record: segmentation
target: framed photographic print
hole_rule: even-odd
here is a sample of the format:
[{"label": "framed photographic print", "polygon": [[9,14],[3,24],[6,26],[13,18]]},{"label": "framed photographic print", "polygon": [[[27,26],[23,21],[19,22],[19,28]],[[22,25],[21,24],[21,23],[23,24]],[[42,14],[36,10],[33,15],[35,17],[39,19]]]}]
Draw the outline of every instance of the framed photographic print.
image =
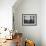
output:
[{"label": "framed photographic print", "polygon": [[37,14],[22,14],[22,25],[25,26],[36,26],[37,24]]}]

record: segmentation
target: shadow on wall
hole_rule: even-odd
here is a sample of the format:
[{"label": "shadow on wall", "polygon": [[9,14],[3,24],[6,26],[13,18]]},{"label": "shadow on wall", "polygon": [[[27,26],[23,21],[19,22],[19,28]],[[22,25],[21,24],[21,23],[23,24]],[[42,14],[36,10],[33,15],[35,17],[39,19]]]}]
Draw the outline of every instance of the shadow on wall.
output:
[{"label": "shadow on wall", "polygon": [[12,9],[15,9],[19,7],[23,1],[24,0],[17,0],[16,2],[12,7]]}]

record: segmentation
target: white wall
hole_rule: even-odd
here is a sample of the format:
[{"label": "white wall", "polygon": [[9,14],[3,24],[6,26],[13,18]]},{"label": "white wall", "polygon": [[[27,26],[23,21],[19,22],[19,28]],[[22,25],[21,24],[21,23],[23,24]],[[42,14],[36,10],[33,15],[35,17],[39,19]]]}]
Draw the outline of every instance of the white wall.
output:
[{"label": "white wall", "polygon": [[42,46],[46,46],[46,0],[42,0],[41,3],[41,34],[42,42]]},{"label": "white wall", "polygon": [[[25,39],[27,37],[29,39],[31,39],[35,41],[36,45],[37,46],[41,46],[41,24],[40,26],[41,22],[41,18],[40,20],[41,16],[40,13],[41,7],[40,0],[23,0],[20,4],[20,6],[19,4],[16,8],[17,2],[15,6],[14,4],[15,7],[13,8],[15,23],[14,21],[15,26],[15,30],[18,30],[18,32],[22,32]],[[22,14],[37,14],[37,26],[22,26]]]},{"label": "white wall", "polygon": [[6,27],[10,29],[12,28],[12,7],[16,1],[17,0],[0,0],[0,27]]}]

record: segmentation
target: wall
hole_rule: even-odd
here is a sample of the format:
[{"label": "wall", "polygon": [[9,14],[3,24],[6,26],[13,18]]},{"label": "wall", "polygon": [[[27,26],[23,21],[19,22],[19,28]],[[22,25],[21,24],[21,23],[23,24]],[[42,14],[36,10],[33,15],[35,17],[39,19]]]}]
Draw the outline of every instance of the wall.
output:
[{"label": "wall", "polygon": [[[37,46],[41,46],[41,32],[40,34],[41,30],[41,24],[40,26],[41,22],[41,18],[40,20],[41,16],[40,13],[41,7],[40,0],[23,0],[16,8],[17,2],[15,6],[14,4],[13,11],[14,17],[15,23],[14,21],[15,26],[15,30],[18,30],[18,32],[22,32],[23,34],[23,36],[26,40],[26,38],[29,39],[34,40],[36,45]],[[37,26],[22,26],[22,14],[37,14]]]},{"label": "wall", "polygon": [[42,46],[46,46],[46,0],[42,0],[41,3],[41,37],[42,39],[41,38],[42,42]]},{"label": "wall", "polygon": [[6,27],[10,29],[12,28],[12,8],[13,4],[17,1],[15,0],[0,0],[0,27]]}]

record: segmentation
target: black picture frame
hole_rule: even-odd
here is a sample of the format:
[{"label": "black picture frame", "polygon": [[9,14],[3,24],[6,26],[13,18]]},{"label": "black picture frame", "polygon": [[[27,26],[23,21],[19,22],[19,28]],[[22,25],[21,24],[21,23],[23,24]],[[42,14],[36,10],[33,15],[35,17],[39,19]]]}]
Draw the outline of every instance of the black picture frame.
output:
[{"label": "black picture frame", "polygon": [[22,26],[36,26],[37,24],[37,14],[22,14]]}]

